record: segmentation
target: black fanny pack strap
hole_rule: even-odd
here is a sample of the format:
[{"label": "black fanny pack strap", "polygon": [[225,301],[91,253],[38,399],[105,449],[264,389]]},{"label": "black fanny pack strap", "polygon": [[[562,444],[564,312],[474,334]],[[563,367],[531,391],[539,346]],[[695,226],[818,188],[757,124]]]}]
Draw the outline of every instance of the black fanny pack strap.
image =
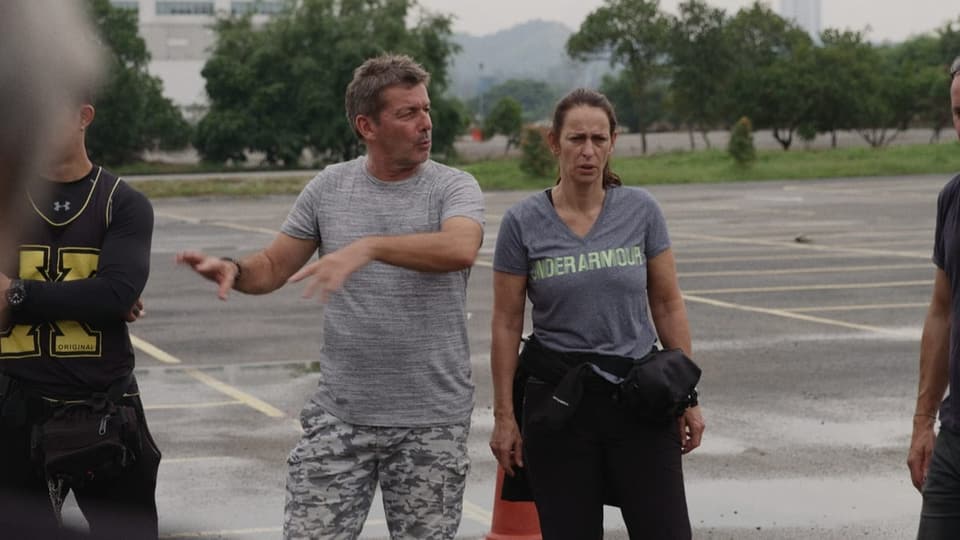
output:
[{"label": "black fanny pack strap", "polygon": [[108,389],[106,393],[107,398],[113,403],[118,403],[124,396],[124,395],[134,380],[134,375],[132,370],[128,375],[114,382]]}]

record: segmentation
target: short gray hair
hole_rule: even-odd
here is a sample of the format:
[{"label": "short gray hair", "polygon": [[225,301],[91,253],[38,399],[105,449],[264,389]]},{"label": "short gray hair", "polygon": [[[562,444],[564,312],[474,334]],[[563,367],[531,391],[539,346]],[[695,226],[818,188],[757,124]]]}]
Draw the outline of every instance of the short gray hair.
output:
[{"label": "short gray hair", "polygon": [[422,66],[406,55],[386,54],[367,60],[354,71],[353,78],[346,89],[345,104],[347,119],[355,133],[362,139],[356,128],[356,118],[360,115],[378,119],[383,107],[382,94],[385,89],[399,85],[410,87],[420,84],[429,85],[430,75]]}]

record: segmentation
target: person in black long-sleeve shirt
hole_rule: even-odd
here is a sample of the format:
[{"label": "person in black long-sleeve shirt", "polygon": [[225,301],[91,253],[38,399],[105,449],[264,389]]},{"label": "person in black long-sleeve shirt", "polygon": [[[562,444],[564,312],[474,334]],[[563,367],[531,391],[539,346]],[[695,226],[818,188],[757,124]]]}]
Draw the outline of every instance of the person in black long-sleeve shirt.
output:
[{"label": "person in black long-sleeve shirt", "polygon": [[[160,454],[147,428],[136,382],[132,375],[135,357],[126,325],[140,315],[139,297],[148,279],[153,219],[152,205],[146,198],[110,172],[88,160],[84,136],[95,115],[94,106],[84,102],[64,127],[63,138],[54,149],[59,158],[47,172],[46,181],[35,183],[23,202],[30,210],[22,228],[17,261],[0,261],[0,396],[0,494],[47,501],[49,487],[31,456],[31,430],[49,417],[59,402],[87,399],[117,383],[126,385],[122,404],[134,407],[138,420],[140,447],[133,461],[115,478],[97,479],[72,489],[95,537],[157,538],[155,491]],[[46,501],[44,519],[57,519],[51,505]],[[0,529],[5,519],[18,517],[0,514]]]}]

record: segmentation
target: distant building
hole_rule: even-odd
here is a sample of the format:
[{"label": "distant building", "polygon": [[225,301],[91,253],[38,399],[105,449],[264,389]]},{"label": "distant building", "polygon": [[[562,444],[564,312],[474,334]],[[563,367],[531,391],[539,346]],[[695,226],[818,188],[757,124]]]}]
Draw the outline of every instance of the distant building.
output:
[{"label": "distant building", "polygon": [[212,26],[219,15],[254,13],[254,23],[261,24],[284,8],[285,0],[193,0],[189,1],[147,0],[110,0],[115,7],[133,10],[138,13],[139,31],[151,55],[149,71],[163,81],[165,95],[187,112],[206,106],[205,82],[200,73],[214,43],[215,38]]},{"label": "distant building", "polygon": [[808,32],[813,39],[819,42],[819,38],[821,31],[821,0],[780,0],[780,15],[786,19],[794,21],[799,26]]}]

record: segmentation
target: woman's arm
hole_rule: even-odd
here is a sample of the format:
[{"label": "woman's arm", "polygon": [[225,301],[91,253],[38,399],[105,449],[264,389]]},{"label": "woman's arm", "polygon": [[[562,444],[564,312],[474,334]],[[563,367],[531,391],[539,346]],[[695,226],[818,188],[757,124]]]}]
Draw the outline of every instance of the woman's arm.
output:
[{"label": "woman's arm", "polygon": [[[673,252],[669,248],[648,261],[648,295],[653,321],[662,345],[667,348],[679,348],[692,358],[692,341],[684,302],[679,286]],[[681,447],[683,454],[689,453],[700,445],[705,427],[702,411],[698,405],[687,409],[683,416],[678,419]]]},{"label": "woman's arm", "polygon": [[684,301],[679,286],[674,256],[672,250],[668,248],[647,262],[648,295],[653,321],[660,340],[665,348],[679,348],[692,358],[692,343]]},{"label": "woman's arm", "polygon": [[513,391],[513,382],[517,370],[519,346],[523,329],[525,300],[527,276],[494,271],[494,301],[491,328],[492,333],[491,354],[491,365],[494,395],[494,412],[495,422],[490,444],[492,452],[508,475],[513,475],[513,466],[523,466],[522,457],[522,442],[514,414]]}]

